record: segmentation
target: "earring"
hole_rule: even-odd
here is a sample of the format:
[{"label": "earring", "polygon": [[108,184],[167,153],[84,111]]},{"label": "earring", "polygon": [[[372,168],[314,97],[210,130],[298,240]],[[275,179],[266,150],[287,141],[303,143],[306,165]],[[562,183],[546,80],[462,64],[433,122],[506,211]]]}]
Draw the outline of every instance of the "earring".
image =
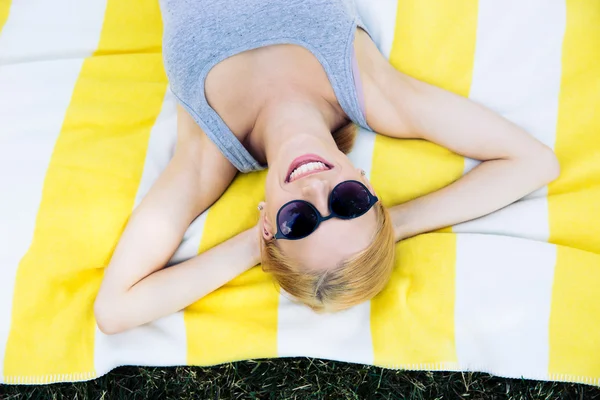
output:
[{"label": "earring", "polygon": [[365,176],[366,174],[364,170],[360,170],[362,171],[360,172],[362,176]]},{"label": "earring", "polygon": [[263,209],[263,207],[260,203],[257,208],[258,208],[259,211],[262,211]]}]

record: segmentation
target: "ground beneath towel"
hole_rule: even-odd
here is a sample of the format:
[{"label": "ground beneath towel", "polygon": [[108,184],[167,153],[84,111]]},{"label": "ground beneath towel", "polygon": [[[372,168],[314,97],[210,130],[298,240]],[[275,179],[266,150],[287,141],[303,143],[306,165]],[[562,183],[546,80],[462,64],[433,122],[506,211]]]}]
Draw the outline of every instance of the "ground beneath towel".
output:
[{"label": "ground beneath towel", "polygon": [[40,399],[76,399],[80,400],[155,399],[358,399],[499,399],[571,399],[600,400],[600,388],[576,384],[517,380],[492,377],[486,374],[414,372],[397,371],[358,365],[302,358],[249,361],[204,368],[198,367],[154,368],[122,367],[101,378],[89,382],[61,384],[45,386],[0,386],[0,400]]}]

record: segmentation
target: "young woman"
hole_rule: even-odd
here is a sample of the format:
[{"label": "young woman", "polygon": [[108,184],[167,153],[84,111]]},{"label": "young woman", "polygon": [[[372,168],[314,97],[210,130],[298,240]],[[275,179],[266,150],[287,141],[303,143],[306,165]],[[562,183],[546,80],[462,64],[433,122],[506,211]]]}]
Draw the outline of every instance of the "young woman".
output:
[{"label": "young woman", "polygon": [[[351,0],[205,0],[201,1],[163,0],[161,5],[164,19],[164,60],[171,87],[178,100],[178,139],[174,157],[132,216],[113,255],[95,305],[97,324],[106,333],[118,333],[182,309],[261,261],[287,293],[316,310],[335,311],[356,305],[375,296],[387,284],[393,265],[395,241],[486,215],[549,183],[558,176],[558,163],[552,151],[513,123],[470,101],[395,71],[378,50],[357,15]],[[484,161],[458,181],[432,194],[385,210],[362,171],[355,169],[345,154],[352,146],[355,124],[394,138],[418,138],[435,142],[459,154]],[[163,268],[178,246],[189,224],[220,197],[237,174],[261,169],[269,165],[264,202],[259,205],[260,217],[257,226],[194,258],[169,268]]]}]

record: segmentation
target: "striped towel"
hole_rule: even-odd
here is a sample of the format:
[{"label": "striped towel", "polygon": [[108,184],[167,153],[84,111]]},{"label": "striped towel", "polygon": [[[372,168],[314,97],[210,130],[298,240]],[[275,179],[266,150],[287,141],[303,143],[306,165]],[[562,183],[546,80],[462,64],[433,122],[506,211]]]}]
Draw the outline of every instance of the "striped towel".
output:
[{"label": "striped towel", "polygon": [[[105,336],[97,329],[91,308],[108,261],[130,213],[169,161],[176,138],[175,98],[169,93],[161,56],[161,17],[156,0],[37,0],[0,2],[0,382],[33,384],[93,379],[120,365],[207,365],[252,358],[309,356],[402,369],[484,371],[501,376],[600,384],[600,69],[600,2],[593,0],[451,0],[359,0],[359,8],[379,47],[395,67],[416,77],[481,102],[527,129],[557,152],[563,173],[555,183],[488,217],[399,243],[397,267],[387,288],[372,301],[334,315],[318,315],[280,295],[269,276],[256,267],[185,310],[121,335]],[[385,204],[393,205],[435,190],[460,177],[476,164],[428,142],[392,139],[361,131],[351,159],[367,172]],[[264,171],[238,177],[221,199],[191,225],[173,261],[190,258],[256,223],[256,204],[263,196]]]}]

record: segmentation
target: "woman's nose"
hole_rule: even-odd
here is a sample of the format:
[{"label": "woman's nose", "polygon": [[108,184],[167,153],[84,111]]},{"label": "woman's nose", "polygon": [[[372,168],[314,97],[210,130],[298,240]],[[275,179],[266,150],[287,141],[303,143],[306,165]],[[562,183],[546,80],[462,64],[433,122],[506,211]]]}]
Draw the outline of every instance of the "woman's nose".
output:
[{"label": "woman's nose", "polygon": [[311,202],[323,216],[329,215],[328,204],[329,187],[328,182],[316,179],[308,182],[303,188],[303,193],[307,201]]}]

